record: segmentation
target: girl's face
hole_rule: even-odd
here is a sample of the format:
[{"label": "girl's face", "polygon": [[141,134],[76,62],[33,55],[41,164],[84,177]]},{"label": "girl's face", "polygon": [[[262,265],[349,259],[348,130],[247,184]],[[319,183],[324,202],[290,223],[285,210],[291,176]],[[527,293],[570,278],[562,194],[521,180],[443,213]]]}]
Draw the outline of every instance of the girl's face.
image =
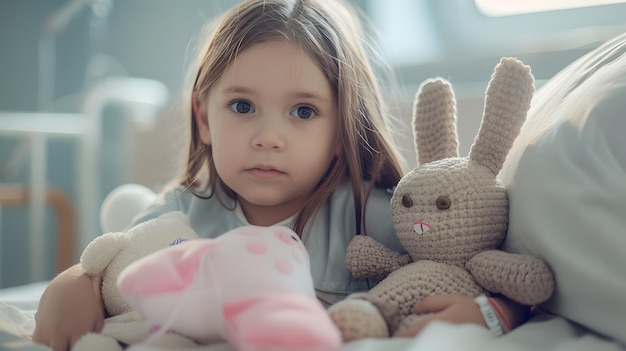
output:
[{"label": "girl's face", "polygon": [[285,41],[273,41],[256,45],[241,52],[210,92],[207,100],[194,103],[200,135],[203,142],[212,146],[213,158],[217,172],[222,180],[238,194],[240,203],[249,222],[256,225],[271,225],[290,217],[301,209],[314,189],[328,169],[333,157],[340,153],[338,138],[338,111],[331,88],[325,76],[308,55],[296,46]]}]

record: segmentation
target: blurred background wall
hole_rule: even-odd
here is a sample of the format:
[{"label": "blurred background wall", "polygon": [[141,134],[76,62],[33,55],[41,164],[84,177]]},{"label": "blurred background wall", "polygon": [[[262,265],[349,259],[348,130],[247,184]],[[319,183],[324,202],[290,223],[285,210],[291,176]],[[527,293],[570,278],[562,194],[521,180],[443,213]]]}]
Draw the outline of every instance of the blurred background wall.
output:
[{"label": "blurred background wall", "polygon": [[[80,112],[90,88],[110,76],[136,77],[162,82],[169,92],[168,99],[150,121],[134,121],[118,105],[104,108],[98,164],[99,175],[97,203],[116,186],[130,181],[143,184],[157,191],[176,174],[182,141],[177,131],[183,124],[179,108],[185,75],[197,36],[206,21],[240,1],[230,0],[5,0],[0,3],[0,112],[29,111]],[[467,154],[481,118],[484,91],[493,68],[501,56],[517,56],[532,67],[538,86],[568,64],[606,40],[626,30],[625,5],[620,4],[497,17],[486,16],[472,0],[352,0],[369,15],[380,36],[379,46],[396,73],[395,83],[388,82],[385,91],[392,93],[393,109],[400,117],[398,138],[411,167],[416,163],[408,124],[412,100],[419,83],[428,77],[441,76],[452,82],[458,97],[460,151],[463,156]],[[28,237],[30,217],[28,207],[0,205],[0,288],[32,282]],[[47,144],[46,182],[65,192],[76,207],[78,194],[76,189],[77,147],[72,140],[50,140]],[[30,171],[28,166],[29,150],[19,137],[0,135],[0,184],[19,184],[28,186]],[[45,214],[45,267],[42,279],[50,279],[55,273],[56,214],[48,208]],[[91,223],[94,235],[99,234],[98,222]]]}]

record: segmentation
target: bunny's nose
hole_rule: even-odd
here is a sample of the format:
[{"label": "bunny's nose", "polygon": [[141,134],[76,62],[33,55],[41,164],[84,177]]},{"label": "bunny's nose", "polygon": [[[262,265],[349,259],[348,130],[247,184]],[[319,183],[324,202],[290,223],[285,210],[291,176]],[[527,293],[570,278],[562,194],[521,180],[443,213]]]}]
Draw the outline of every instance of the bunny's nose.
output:
[{"label": "bunny's nose", "polygon": [[431,229],[431,227],[428,223],[422,222],[416,221],[418,222],[414,222],[414,230],[417,234],[422,235],[424,234]]}]

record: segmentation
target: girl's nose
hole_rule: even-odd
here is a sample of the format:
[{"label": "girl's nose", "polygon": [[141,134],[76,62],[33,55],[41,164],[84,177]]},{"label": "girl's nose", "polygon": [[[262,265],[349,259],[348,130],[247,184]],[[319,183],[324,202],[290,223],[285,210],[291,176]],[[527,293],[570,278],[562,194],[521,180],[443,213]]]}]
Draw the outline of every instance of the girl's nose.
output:
[{"label": "girl's nose", "polygon": [[259,118],[259,128],[252,140],[252,147],[255,149],[265,149],[279,151],[283,150],[285,146],[285,142],[284,133],[281,128],[280,121],[276,121],[275,119],[265,118]]}]

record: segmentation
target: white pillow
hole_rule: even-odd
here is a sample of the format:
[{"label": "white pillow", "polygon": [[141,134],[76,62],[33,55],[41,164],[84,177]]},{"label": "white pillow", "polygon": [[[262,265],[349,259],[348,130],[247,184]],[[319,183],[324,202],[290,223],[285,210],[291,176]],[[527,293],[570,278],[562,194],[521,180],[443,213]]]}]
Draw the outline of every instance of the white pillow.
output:
[{"label": "white pillow", "polygon": [[503,247],[507,251],[532,254],[545,260],[556,274],[556,289],[553,297],[540,307],[579,323],[602,334],[626,343],[626,32],[577,60],[554,77],[536,92],[527,120],[506,161],[499,177],[510,191],[510,220],[508,234]]}]

